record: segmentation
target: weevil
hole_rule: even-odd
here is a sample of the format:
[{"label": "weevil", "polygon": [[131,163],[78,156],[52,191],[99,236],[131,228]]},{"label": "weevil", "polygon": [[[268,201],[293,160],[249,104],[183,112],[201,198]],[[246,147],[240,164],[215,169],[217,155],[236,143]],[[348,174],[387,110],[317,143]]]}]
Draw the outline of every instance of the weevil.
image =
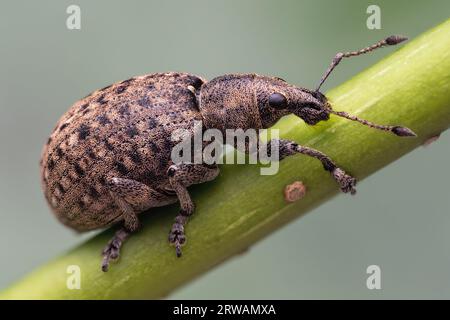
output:
[{"label": "weevil", "polygon": [[[217,164],[173,163],[170,156],[175,142],[170,139],[172,133],[178,129],[192,130],[194,121],[203,121],[203,129],[214,128],[223,131],[227,129],[260,129],[272,127],[281,117],[291,114],[298,116],[309,126],[328,120],[331,114],[359,122],[370,127],[391,132],[399,136],[415,136],[414,132],[405,127],[376,124],[341,111],[333,110],[326,97],[320,91],[322,84],[343,58],[360,55],[385,46],[395,45],[407,39],[400,36],[392,36],[358,51],[337,54],[314,91],[289,84],[280,78],[248,74],[231,74],[217,77],[209,82],[195,75],[175,72],[150,74],[125,80],[96,91],[77,102],[61,117],[43,149],[41,160],[41,180],[45,196],[53,212],[62,223],[79,231],[102,228],[121,222],[121,226],[103,250],[102,270],[107,272],[110,261],[119,257],[120,249],[125,239],[139,228],[139,214],[151,208],[169,205],[178,201],[180,209],[169,232],[169,242],[175,246],[176,255],[181,257],[181,248],[186,242],[185,225],[194,211],[194,205],[186,187],[212,180],[220,173]],[[293,141],[277,140],[280,160],[293,154],[302,154],[318,159],[335,180],[343,192],[354,194],[356,180],[325,154],[310,147],[300,145]]]}]

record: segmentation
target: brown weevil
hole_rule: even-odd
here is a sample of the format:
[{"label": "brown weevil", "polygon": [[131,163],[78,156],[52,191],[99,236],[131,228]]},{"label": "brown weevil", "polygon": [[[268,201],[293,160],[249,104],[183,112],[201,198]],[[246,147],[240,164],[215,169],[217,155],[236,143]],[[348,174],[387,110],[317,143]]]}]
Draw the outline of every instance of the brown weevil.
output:
[{"label": "brown weevil", "polygon": [[[127,237],[139,227],[138,214],[154,207],[164,206],[179,201],[181,207],[169,234],[169,242],[175,246],[177,256],[181,256],[181,247],[186,241],[184,226],[195,208],[186,187],[214,179],[219,173],[218,165],[189,163],[175,164],[171,161],[171,151],[175,143],[170,139],[171,133],[178,129],[192,130],[194,121],[203,121],[203,130],[213,128],[223,131],[227,129],[261,129],[270,127],[282,117],[293,113],[310,125],[329,119],[331,114],[359,122],[370,127],[392,132],[399,136],[415,136],[407,127],[378,125],[340,111],[333,111],[326,98],[319,90],[330,73],[343,58],[360,55],[384,46],[397,44],[407,39],[399,36],[392,36],[360,51],[337,54],[314,91],[291,85],[279,78],[248,74],[231,74],[218,77],[208,82],[197,76],[184,73],[158,73],[131,78],[96,91],[76,103],[61,117],[43,149],[41,161],[41,177],[45,196],[54,213],[63,224],[79,231],[103,228],[122,221],[122,226],[103,250],[102,270],[107,271],[111,259],[117,259],[122,244]],[[280,159],[298,153],[317,158],[337,182],[343,192],[354,193],[356,180],[339,167],[326,155],[314,149],[286,140],[277,140]]]}]

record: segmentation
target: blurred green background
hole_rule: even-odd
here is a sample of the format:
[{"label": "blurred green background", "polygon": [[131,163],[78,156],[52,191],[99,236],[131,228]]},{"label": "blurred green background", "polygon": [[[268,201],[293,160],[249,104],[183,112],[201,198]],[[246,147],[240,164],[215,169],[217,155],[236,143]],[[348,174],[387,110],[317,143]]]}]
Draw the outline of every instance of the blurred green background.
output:
[{"label": "blurred green background", "polygon": [[[450,2],[446,0],[412,1],[286,1],[206,1],[2,1],[0,15],[0,210],[0,290],[39,265],[81,242],[93,234],[77,235],[57,222],[48,209],[40,189],[38,164],[41,148],[57,120],[72,103],[94,90],[135,75],[166,71],[186,71],[209,78],[232,72],[250,72],[279,76],[294,84],[313,88],[336,52],[361,48],[391,34],[405,34],[412,38],[449,17]],[[450,136],[448,132],[432,145],[416,150],[361,183],[356,197],[341,195],[262,241],[244,254],[224,264],[174,293],[170,298],[296,299],[301,298],[450,298],[450,212],[449,182]],[[388,48],[367,56],[347,60],[339,66],[323,90],[339,84],[395,49]],[[71,3],[81,6],[81,30],[67,30],[66,25],[66,9]],[[381,268],[381,290],[367,290],[366,285],[366,268],[373,263]],[[381,30],[368,30],[366,9],[372,3],[381,7]]]}]

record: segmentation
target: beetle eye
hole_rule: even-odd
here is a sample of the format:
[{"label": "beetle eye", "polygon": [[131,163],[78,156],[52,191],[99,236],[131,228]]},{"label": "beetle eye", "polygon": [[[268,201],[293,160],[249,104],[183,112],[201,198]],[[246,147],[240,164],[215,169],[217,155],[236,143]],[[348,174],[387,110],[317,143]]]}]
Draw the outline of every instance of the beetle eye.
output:
[{"label": "beetle eye", "polygon": [[274,108],[280,109],[281,108],[285,108],[287,104],[287,100],[285,96],[283,94],[279,93],[274,93],[269,96],[269,105]]}]

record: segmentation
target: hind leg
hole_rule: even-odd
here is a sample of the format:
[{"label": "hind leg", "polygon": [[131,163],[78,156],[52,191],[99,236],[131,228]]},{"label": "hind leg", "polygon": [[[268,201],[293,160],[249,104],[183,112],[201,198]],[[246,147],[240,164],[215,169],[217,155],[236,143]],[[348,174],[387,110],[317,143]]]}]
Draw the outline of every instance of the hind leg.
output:
[{"label": "hind leg", "polygon": [[168,201],[167,197],[154,190],[148,186],[137,181],[133,180],[113,177],[107,180],[110,194],[116,204],[122,212],[123,220],[123,225],[114,235],[102,252],[103,257],[102,266],[102,270],[106,272],[108,269],[110,260],[114,260],[118,258],[120,253],[120,249],[124,241],[128,238],[130,234],[138,230],[140,224],[137,214],[151,207],[159,206]]}]

